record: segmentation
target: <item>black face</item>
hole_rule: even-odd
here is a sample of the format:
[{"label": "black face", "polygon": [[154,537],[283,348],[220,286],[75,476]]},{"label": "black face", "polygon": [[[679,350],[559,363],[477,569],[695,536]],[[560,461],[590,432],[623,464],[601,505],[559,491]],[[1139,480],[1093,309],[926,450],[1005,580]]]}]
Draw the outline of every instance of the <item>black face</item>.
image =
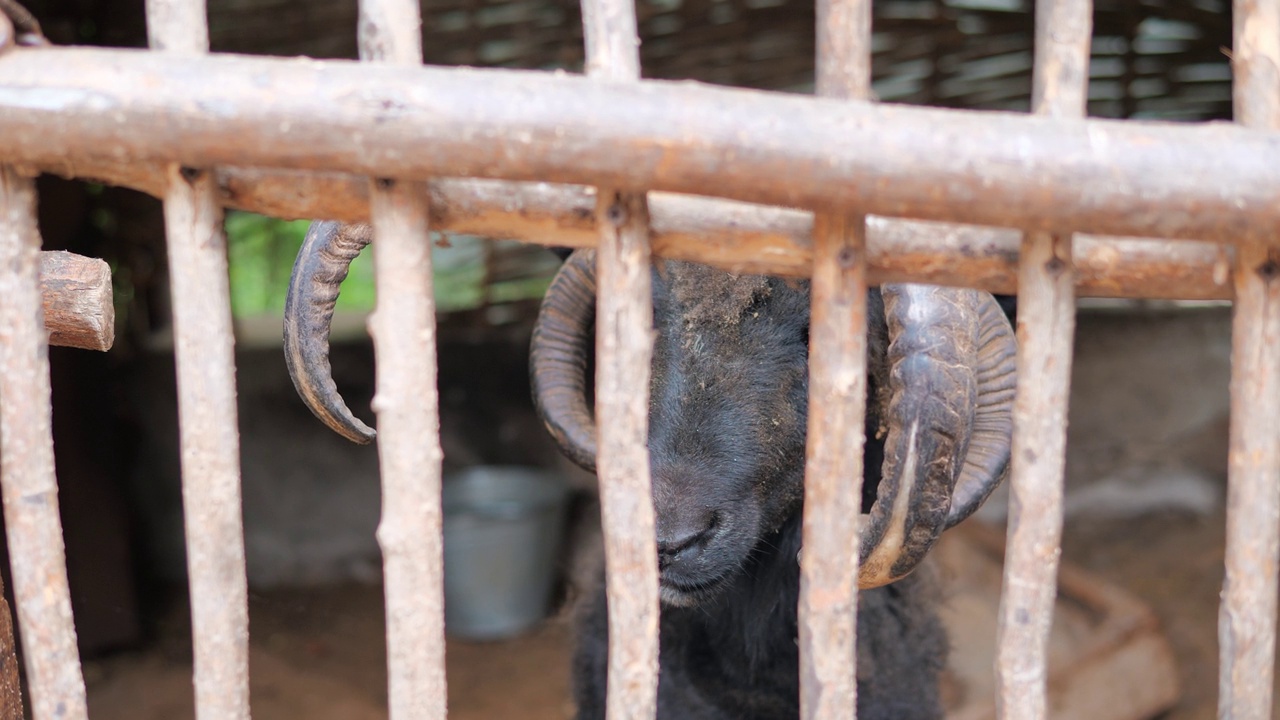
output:
[{"label": "black face", "polygon": [[713,595],[734,577],[761,539],[800,509],[802,498],[807,390],[807,359],[809,296],[807,283],[754,276],[736,277],[698,265],[666,261],[654,274],[656,340],[651,393],[650,448],[661,574],[661,598],[669,605],[690,606]]}]

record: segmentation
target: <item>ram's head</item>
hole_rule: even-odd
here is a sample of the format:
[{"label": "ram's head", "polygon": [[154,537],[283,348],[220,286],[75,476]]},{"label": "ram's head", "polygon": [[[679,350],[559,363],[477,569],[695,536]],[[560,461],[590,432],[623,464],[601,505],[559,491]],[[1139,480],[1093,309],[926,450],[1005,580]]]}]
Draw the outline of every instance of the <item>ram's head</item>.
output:
[{"label": "ram's head", "polygon": [[[795,521],[802,503],[808,396],[809,290],[806,282],[728,273],[692,263],[657,260],[653,272],[656,341],[650,394],[650,451],[664,601],[685,606],[715,594],[784,523]],[[994,298],[983,292],[914,285],[888,285],[869,292],[868,402],[861,587],[874,587],[902,577],[914,568],[941,533],[976,510],[1006,473],[1009,463],[1015,351],[1012,329]],[[593,347],[595,280],[593,252],[577,251],[565,262],[549,289],[533,335],[531,369],[536,406],[548,429],[569,457],[588,470],[595,466],[595,428],[588,396],[588,369]],[[369,442],[374,432],[350,414],[330,376],[327,336],[337,288],[350,261],[368,241],[368,228],[316,222],[298,259],[286,311],[286,358],[299,393],[326,424],[353,441]]]},{"label": "ram's head", "polygon": [[[808,398],[809,288],[806,282],[728,273],[687,262],[657,261],[653,274],[655,345],[651,387],[649,445],[664,601],[690,605],[728,582],[760,543],[797,516],[802,502]],[[1015,351],[1012,329],[994,298],[983,292],[916,285],[891,285],[869,291],[867,455],[860,587],[889,583],[913,570],[941,532],[975,511],[1005,475],[1009,463]],[[565,263],[549,290],[533,336],[531,369],[536,403],[546,425],[568,456],[587,469],[595,468],[595,429],[587,395],[587,366],[592,347],[595,284],[592,252],[578,251]]]}]

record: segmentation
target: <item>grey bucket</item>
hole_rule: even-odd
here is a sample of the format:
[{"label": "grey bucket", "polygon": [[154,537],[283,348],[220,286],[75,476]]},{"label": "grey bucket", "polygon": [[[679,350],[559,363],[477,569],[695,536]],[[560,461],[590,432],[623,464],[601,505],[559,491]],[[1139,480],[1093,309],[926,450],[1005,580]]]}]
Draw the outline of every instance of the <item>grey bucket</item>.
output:
[{"label": "grey bucket", "polygon": [[557,474],[533,468],[512,466],[477,466],[445,476],[443,485],[445,588],[445,619],[447,632],[454,637],[482,640],[502,639],[524,632],[546,616],[552,596],[568,500],[568,488]]}]

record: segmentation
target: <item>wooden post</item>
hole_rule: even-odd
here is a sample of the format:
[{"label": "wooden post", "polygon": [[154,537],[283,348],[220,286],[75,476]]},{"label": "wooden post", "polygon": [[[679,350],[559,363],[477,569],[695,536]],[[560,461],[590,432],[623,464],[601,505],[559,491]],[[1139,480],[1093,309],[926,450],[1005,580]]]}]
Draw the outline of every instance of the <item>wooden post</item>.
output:
[{"label": "wooden post", "polygon": [[[225,237],[214,172],[171,164],[167,167],[164,206],[173,312],[186,547],[193,634],[196,717],[200,720],[249,720],[248,633],[247,585],[242,517],[234,351]],[[148,0],[146,6],[150,46],[167,59],[206,54],[208,45],[204,3],[199,0]]]},{"label": "wooden post", "polygon": [[[447,703],[444,648],[442,505],[436,358],[436,328],[429,229],[429,196],[425,183],[376,178],[369,185],[373,231],[378,243],[373,248],[378,305],[369,322],[377,359],[377,383],[374,408],[378,418],[378,450],[382,473],[382,518],[376,534],[383,552],[388,654],[390,720],[445,720]],[[419,4],[402,0],[363,0],[360,4],[359,37],[361,59],[368,63],[414,66],[422,64]]]},{"label": "wooden post", "polygon": [[[1018,303],[1018,369],[1012,456],[1011,494],[1007,547],[998,628],[996,668],[997,714],[1005,720],[1046,720],[1047,650],[1056,594],[1063,514],[1062,503],[1068,402],[1075,321],[1075,283],[1071,235],[1033,232],[1024,238],[1019,270]],[[1056,118],[1082,118],[1085,112],[1093,10],[1090,0],[1037,0],[1033,109],[1036,114]]]},{"label": "wooden post", "polygon": [[53,454],[50,377],[38,274],[40,240],[36,222],[36,195],[33,181],[0,164],[0,428],[0,484],[20,631],[28,651],[24,652],[34,720],[85,720],[86,701],[71,608]]},{"label": "wooden post", "polygon": [[[807,720],[833,720],[856,717],[856,640],[866,385],[866,217],[858,213],[825,212],[814,215],[811,297],[809,404],[799,610],[801,717]],[[871,4],[869,0],[819,0],[817,7],[817,94],[851,101],[865,101],[871,94]]]},{"label": "wooden post", "polygon": [[[659,599],[656,536],[647,441],[652,345],[651,249],[648,204],[644,192],[624,193],[608,187],[598,187],[595,215],[599,236],[597,257],[596,414],[599,439],[597,463],[605,544],[608,620],[610,635],[607,681],[606,716],[610,720],[653,720],[657,710]],[[587,75],[605,85],[638,82],[640,73],[639,44],[633,0],[582,0]]]},{"label": "wooden post", "polygon": [[[1241,237],[1235,248],[1230,438],[1229,442],[1225,578],[1219,617],[1220,658],[1219,717],[1225,720],[1267,720],[1272,717],[1277,605],[1277,565],[1280,561],[1280,445],[1276,441],[1276,429],[1280,424],[1280,237],[1274,229],[1269,233]],[[1236,78],[1234,103],[1237,122],[1263,131],[1280,128],[1280,4],[1272,0],[1236,0],[1233,17],[1235,41],[1232,62]]]}]

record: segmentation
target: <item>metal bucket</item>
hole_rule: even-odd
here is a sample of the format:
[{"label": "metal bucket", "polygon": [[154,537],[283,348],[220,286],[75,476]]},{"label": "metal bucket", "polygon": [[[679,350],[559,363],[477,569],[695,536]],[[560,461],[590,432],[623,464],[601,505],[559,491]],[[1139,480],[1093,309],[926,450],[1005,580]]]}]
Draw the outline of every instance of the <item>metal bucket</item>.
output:
[{"label": "metal bucket", "polygon": [[445,476],[443,485],[445,588],[445,630],[454,637],[488,640],[509,637],[528,629],[546,616],[552,596],[568,500],[568,488],[557,474],[529,467],[479,466]]}]

